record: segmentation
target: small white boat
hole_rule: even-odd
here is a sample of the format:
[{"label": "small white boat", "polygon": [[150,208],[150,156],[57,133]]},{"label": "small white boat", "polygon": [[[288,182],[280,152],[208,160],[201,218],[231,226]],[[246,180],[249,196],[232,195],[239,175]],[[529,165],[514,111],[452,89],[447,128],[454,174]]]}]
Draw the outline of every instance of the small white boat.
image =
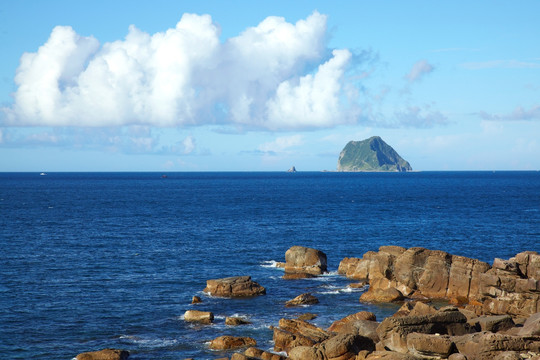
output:
[{"label": "small white boat", "polygon": [[41,175],[39,176],[45,176],[48,174],[44,172],[43,172],[39,174]]}]

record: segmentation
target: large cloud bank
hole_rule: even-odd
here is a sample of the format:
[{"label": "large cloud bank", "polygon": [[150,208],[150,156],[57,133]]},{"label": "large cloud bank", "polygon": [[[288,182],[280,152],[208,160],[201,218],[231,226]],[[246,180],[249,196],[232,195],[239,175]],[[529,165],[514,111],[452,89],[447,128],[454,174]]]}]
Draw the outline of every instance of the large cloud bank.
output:
[{"label": "large cloud bank", "polygon": [[326,16],[315,12],[304,20],[292,24],[279,17],[268,17],[255,27],[249,28],[237,36],[221,42],[219,29],[209,15],[184,14],[175,27],[152,35],[131,26],[125,39],[101,45],[96,38],[80,36],[69,26],[59,26],[54,28],[47,42],[34,53],[25,53],[21,58],[15,79],[17,88],[12,106],[4,109],[4,126],[74,126],[93,127],[135,125],[166,127],[212,124],[229,124],[245,128],[280,130],[329,127],[356,121],[357,111],[351,91],[347,90],[345,73],[351,62],[352,55],[347,49],[335,50],[330,54],[326,46]]}]

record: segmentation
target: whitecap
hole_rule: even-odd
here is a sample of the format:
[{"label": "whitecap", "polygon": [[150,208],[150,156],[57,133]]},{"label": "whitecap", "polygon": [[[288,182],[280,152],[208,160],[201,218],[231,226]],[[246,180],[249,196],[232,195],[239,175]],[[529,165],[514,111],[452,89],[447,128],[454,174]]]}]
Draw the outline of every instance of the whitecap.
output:
[{"label": "whitecap", "polygon": [[151,348],[160,348],[172,346],[178,344],[178,340],[171,338],[157,338],[145,337],[130,335],[122,335],[118,338],[127,342],[138,345],[142,347]]},{"label": "whitecap", "polygon": [[279,270],[284,271],[284,267],[279,265],[283,263],[273,260],[269,260],[267,261],[262,261],[260,264],[260,266],[266,268],[270,268]]}]

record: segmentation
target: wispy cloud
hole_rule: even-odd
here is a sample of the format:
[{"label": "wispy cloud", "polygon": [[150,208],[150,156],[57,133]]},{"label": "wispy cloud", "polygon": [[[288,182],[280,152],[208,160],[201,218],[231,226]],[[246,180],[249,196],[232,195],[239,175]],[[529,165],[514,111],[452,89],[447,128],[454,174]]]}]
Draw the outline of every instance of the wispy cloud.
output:
[{"label": "wispy cloud", "polygon": [[405,77],[410,83],[415,82],[420,80],[425,76],[430,73],[434,70],[434,66],[429,63],[425,60],[420,60],[413,65],[410,71]]},{"label": "wispy cloud", "polygon": [[[35,52],[23,54],[15,77],[16,89],[12,106],[2,108],[4,126],[103,127],[138,125],[157,127],[179,127],[213,124],[268,130],[283,130],[330,127],[356,121],[355,99],[348,90],[346,72],[359,61],[348,49],[337,49],[330,53],[326,46],[327,36],[326,16],[316,12],[293,24],[280,17],[269,16],[256,26],[248,28],[235,37],[220,41],[220,30],[209,15],[184,14],[175,27],[151,35],[132,26],[124,39],[102,44],[95,38],[79,35],[70,26],[58,26],[53,29],[47,42]],[[139,146],[152,146],[141,140]]]},{"label": "wispy cloud", "polygon": [[540,68],[540,62],[529,61],[511,60],[489,60],[491,61],[477,62],[470,62],[462,63],[460,66],[465,69],[470,70],[495,69],[493,68],[521,69],[519,68],[530,69],[536,69]]},{"label": "wispy cloud", "polygon": [[294,135],[290,136],[285,136],[277,138],[273,141],[261,144],[258,148],[258,151],[265,153],[275,154],[280,153],[286,151],[290,148],[302,145],[304,142],[304,137],[301,135]]},{"label": "wispy cloud", "polygon": [[478,113],[481,118],[485,120],[498,121],[540,121],[540,106],[537,105],[530,108],[531,109],[526,109],[520,106],[516,107],[512,112],[505,114],[494,114],[483,111]]}]

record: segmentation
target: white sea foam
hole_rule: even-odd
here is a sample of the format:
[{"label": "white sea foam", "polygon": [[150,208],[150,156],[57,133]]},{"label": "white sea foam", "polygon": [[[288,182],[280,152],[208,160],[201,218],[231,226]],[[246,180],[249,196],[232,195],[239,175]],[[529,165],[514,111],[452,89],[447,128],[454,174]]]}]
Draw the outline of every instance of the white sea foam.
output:
[{"label": "white sea foam", "polygon": [[145,337],[130,335],[120,335],[120,339],[130,343],[138,345],[142,347],[151,348],[159,348],[171,346],[178,344],[178,340],[169,338],[155,338]]},{"label": "white sea foam", "polygon": [[274,260],[267,260],[269,261],[264,261],[259,265],[262,267],[269,268],[273,268],[281,270],[285,270],[280,266],[278,266],[279,264],[280,263]]}]

